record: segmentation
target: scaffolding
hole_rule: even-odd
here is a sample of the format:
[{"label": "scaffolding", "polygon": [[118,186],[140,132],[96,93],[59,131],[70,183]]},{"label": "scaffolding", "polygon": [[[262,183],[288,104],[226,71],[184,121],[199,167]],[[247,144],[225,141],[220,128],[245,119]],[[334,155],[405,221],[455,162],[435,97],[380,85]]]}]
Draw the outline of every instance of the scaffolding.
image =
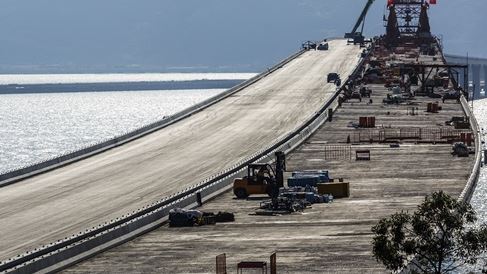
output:
[{"label": "scaffolding", "polygon": [[429,4],[423,0],[395,0],[389,2],[388,9],[388,15],[384,17],[386,32],[386,43],[390,46],[397,46],[401,41],[411,41],[420,39],[422,43],[432,42],[434,39],[431,34],[428,14]]}]

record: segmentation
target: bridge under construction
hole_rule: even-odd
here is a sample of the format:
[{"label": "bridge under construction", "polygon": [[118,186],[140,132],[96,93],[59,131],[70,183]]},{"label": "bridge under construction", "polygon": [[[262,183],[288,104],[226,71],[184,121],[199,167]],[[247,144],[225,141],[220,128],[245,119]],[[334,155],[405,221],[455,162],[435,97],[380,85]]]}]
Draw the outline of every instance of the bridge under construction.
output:
[{"label": "bridge under construction", "polygon": [[[468,106],[468,65],[446,63],[439,40],[431,34],[427,10],[437,1],[388,0],[386,35],[366,40],[358,29],[373,1],[369,1],[353,30],[343,39],[331,39],[303,44],[303,49],[267,71],[219,95],[143,130],[49,163],[28,168],[0,176],[0,215],[2,240],[0,271],[19,273],[64,271],[76,273],[90,272],[228,273],[252,267],[269,268],[271,273],[330,273],[385,272],[384,267],[376,262],[371,252],[372,226],[380,219],[402,210],[413,210],[431,191],[442,190],[465,201],[469,200],[476,183],[480,165],[480,137],[477,123]],[[245,175],[249,163],[273,163],[275,151],[283,151],[287,158],[281,192],[291,188],[295,172],[325,170],[340,181],[332,183],[348,188],[344,195],[328,203],[316,203],[300,212],[287,214],[261,210],[268,195],[252,195],[245,199],[237,199],[231,190],[234,179]],[[234,214],[234,221],[200,226],[172,227],[168,225],[169,211],[177,208],[211,212],[225,211]],[[339,77],[331,81],[326,76]]]}]

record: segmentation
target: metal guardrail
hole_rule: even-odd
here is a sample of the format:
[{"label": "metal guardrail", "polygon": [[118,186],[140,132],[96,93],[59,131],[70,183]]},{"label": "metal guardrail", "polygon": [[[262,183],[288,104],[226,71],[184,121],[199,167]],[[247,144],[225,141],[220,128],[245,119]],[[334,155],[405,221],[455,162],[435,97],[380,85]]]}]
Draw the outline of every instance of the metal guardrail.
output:
[{"label": "metal guardrail", "polygon": [[[340,89],[311,117],[301,126],[286,136],[230,168],[215,176],[166,198],[153,203],[129,214],[72,236],[27,253],[18,256],[0,264],[0,271],[6,271],[10,273],[29,273],[42,270],[46,272],[58,270],[82,260],[88,257],[154,229],[163,224],[168,215],[170,209],[178,207],[192,207],[196,205],[196,194],[200,193],[203,201],[207,201],[228,190],[234,178],[240,177],[244,174],[246,166],[253,162],[269,162],[273,160],[274,152],[280,150],[288,153],[304,141],[327,120],[327,109],[331,107],[335,110],[338,106],[336,100],[340,93]],[[269,70],[266,75],[278,69],[284,64],[301,55],[305,51],[301,51],[282,62],[273,70]],[[358,73],[363,65],[363,58],[354,70],[352,77]]]},{"label": "metal guardrail", "polygon": [[161,120],[142,127],[135,130],[84,148],[50,159],[14,170],[7,171],[6,173],[0,174],[0,187],[6,186],[36,175],[73,163],[129,142],[133,141],[146,135],[166,127],[192,115],[236,93],[262,79],[304,53],[304,49],[287,58],[271,68],[232,88],[173,115]]},{"label": "metal guardrail", "polygon": [[[471,128],[475,136],[475,159],[473,168],[471,173],[464,188],[459,197],[459,199],[465,202],[470,202],[470,200],[477,184],[478,179],[480,172],[482,156],[481,153],[481,134],[479,126],[474,114],[472,112],[465,97],[466,96],[461,95],[460,101],[463,111],[465,115],[469,120]],[[442,59],[444,63],[448,63],[446,56],[442,53]],[[454,85],[458,85],[458,84],[451,73],[451,79],[453,79]]]},{"label": "metal guardrail", "polygon": [[469,119],[472,130],[475,136],[475,158],[474,165],[472,169],[472,173],[471,173],[463,190],[459,197],[459,199],[465,202],[469,202],[471,198],[477,184],[478,179],[480,172],[482,155],[481,150],[481,136],[479,126],[477,121],[474,115],[469,107],[467,101],[463,95],[460,100],[463,110],[465,114]]}]

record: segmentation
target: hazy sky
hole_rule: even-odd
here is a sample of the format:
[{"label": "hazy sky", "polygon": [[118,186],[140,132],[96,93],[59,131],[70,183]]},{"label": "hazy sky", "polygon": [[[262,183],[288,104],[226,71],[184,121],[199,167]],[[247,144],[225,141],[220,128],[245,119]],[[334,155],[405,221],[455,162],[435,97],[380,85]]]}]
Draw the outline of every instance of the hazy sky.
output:
[{"label": "hazy sky", "polygon": [[[169,71],[260,71],[297,50],[302,42],[309,39],[320,39],[326,37],[340,37],[352,27],[366,1],[356,0],[2,0],[0,10],[0,73],[13,72],[78,72]],[[486,57],[487,26],[485,19],[487,0],[438,0],[439,4],[431,9],[432,28],[434,33],[443,35],[446,53],[464,54],[468,51],[473,56]],[[371,35],[384,33],[382,18],[386,0],[377,0],[367,18],[366,34]]]}]

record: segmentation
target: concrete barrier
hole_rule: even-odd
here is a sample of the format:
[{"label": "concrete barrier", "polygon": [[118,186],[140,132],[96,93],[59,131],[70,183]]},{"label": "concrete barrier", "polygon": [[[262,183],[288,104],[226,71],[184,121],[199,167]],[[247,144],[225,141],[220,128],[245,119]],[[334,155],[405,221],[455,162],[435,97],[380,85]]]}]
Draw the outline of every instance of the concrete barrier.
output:
[{"label": "concrete barrier", "polygon": [[75,162],[124,144],[142,137],[153,132],[161,129],[190,116],[234,94],[255,83],[283,66],[303,54],[306,51],[302,50],[287,58],[271,68],[228,90],[203,101],[184,110],[159,121],[150,124],[122,135],[76,151],[24,167],[1,174],[0,175],[0,188],[25,179]]},{"label": "concrete barrier", "polygon": [[[338,105],[336,100],[340,93],[341,88],[330,98],[324,104],[318,112],[301,126],[286,136],[230,168],[213,177],[202,182],[192,187],[133,212],[129,215],[98,226],[79,234],[70,237],[64,240],[53,243],[42,249],[27,253],[0,264],[0,271],[6,271],[10,273],[55,272],[106,250],[150,231],[166,223],[169,210],[173,208],[193,208],[197,206],[196,193],[200,193],[203,201],[206,202],[230,189],[234,178],[240,177],[244,175],[248,164],[255,162],[270,162],[274,160],[274,152],[280,150],[288,153],[301,144],[322,125],[326,122],[328,113],[326,110],[331,107],[335,110]],[[354,71],[352,77],[358,73],[363,64],[363,58]],[[304,52],[301,52],[290,57],[295,58]]]}]

